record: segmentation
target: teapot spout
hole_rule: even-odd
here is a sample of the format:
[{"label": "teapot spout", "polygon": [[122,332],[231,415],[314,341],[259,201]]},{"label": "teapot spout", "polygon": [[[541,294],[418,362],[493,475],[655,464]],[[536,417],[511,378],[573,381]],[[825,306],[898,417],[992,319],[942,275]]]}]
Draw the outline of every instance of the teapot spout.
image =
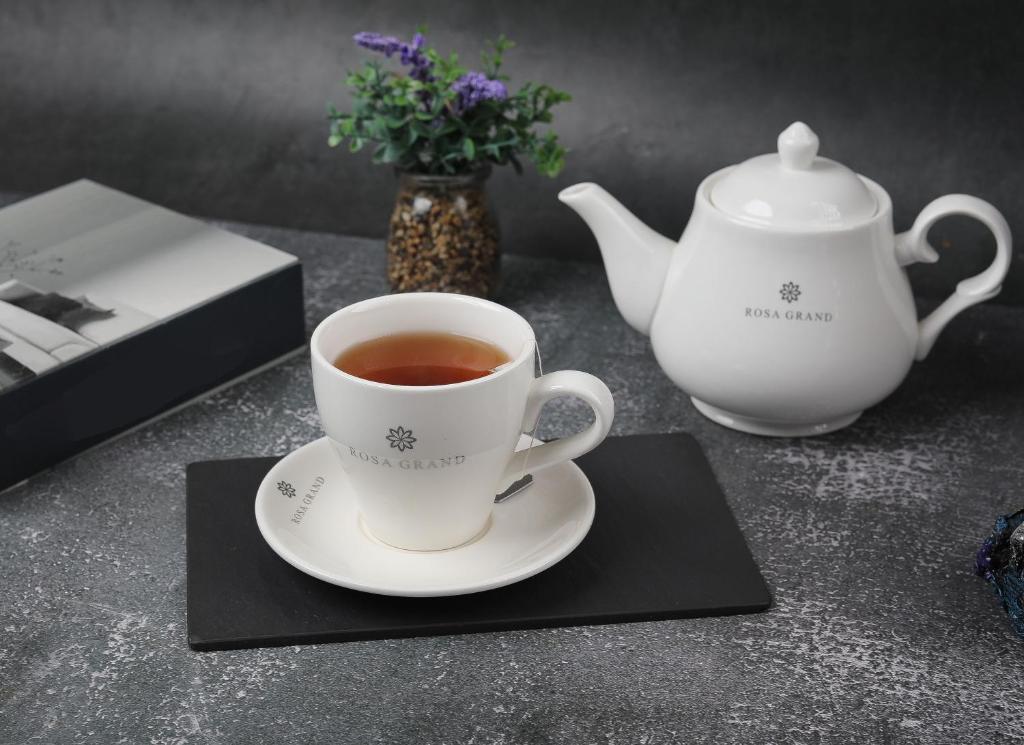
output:
[{"label": "teapot spout", "polygon": [[593,183],[581,183],[562,190],[558,195],[559,200],[571,207],[580,215],[594,233],[601,251],[615,304],[628,324],[641,333],[648,335],[656,308],[660,299],[671,255],[675,242],[650,229],[600,186]]}]

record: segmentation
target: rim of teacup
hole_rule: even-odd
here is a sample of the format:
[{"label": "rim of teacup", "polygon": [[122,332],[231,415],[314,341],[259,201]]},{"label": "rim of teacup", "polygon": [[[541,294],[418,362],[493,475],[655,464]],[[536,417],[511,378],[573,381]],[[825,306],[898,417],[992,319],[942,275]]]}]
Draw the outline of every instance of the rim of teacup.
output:
[{"label": "rim of teacup", "polygon": [[[532,359],[536,346],[535,335],[531,326],[520,314],[503,305],[485,299],[454,293],[432,292],[413,292],[373,297],[346,306],[328,315],[315,328],[310,339],[310,350],[313,363],[322,367],[327,373],[355,383],[374,388],[397,392],[420,393],[435,391],[447,391],[495,382]],[[320,348],[320,340],[328,328],[339,319],[357,312],[364,312],[378,306],[418,302],[460,303],[470,306],[490,308],[511,316],[524,330],[521,350],[515,358],[504,364],[491,374],[463,382],[424,386],[408,386],[367,380],[341,370],[325,357]],[[433,330],[410,328],[410,331]]]}]

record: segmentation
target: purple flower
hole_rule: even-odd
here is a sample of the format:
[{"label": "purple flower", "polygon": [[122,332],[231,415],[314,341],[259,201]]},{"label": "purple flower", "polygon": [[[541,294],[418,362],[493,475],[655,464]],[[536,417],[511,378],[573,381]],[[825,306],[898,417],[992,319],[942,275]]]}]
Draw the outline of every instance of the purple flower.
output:
[{"label": "purple flower", "polygon": [[401,50],[403,46],[402,42],[395,37],[387,36],[371,32],[361,32],[354,35],[354,39],[358,45],[376,52],[380,52],[390,57],[396,52]]},{"label": "purple flower", "polygon": [[457,113],[462,114],[472,109],[484,100],[505,100],[508,96],[508,91],[505,85],[500,81],[490,79],[482,73],[475,71],[470,71],[463,75],[452,84],[452,89],[459,97],[456,107]]},{"label": "purple flower", "polygon": [[415,65],[419,62],[424,59],[424,55],[420,51],[424,43],[424,38],[421,33],[416,33],[413,38],[411,43],[407,45],[403,44],[400,49],[401,55],[401,63],[404,65]]},{"label": "purple flower", "polygon": [[392,36],[386,36],[372,32],[360,32],[353,37],[358,45],[371,50],[382,53],[389,58],[399,52],[401,64],[407,66],[411,66],[410,77],[425,83],[433,79],[431,75],[432,64],[422,50],[425,40],[421,33],[415,33],[411,43],[407,44]]},{"label": "purple flower", "polygon": [[430,75],[433,65],[422,50],[424,43],[424,37],[419,33],[415,33],[411,45],[403,45],[401,52],[401,64],[411,66],[410,77],[423,82],[433,81],[433,77]]}]

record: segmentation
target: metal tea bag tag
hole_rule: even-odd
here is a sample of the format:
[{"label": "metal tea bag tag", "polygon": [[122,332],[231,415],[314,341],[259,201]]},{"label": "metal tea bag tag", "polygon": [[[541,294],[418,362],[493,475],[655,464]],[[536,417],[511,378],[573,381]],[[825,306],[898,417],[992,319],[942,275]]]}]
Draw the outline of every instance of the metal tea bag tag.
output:
[{"label": "metal tea bag tag", "polygon": [[[523,462],[523,466],[520,477],[513,482],[508,488],[495,497],[495,503],[500,503],[526,489],[533,481],[533,477],[528,471],[529,457],[530,453],[537,442],[536,434],[543,414],[543,408],[534,426],[530,431],[523,433],[530,436],[530,442]],[[541,377],[543,373],[543,368],[539,346],[534,339],[535,355],[535,377]]]}]

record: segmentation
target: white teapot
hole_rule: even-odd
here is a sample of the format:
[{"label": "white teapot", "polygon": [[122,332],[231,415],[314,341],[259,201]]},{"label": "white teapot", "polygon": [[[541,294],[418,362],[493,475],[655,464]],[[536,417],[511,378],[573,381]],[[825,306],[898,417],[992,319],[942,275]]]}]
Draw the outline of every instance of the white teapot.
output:
[{"label": "white teapot", "polygon": [[[992,205],[975,197],[956,194],[939,197],[924,208],[909,231],[894,235],[890,196],[878,184],[829,159],[817,156],[818,138],[804,123],[796,122],[778,137],[778,150],[710,174],[698,187],[692,217],[677,243],[649,229],[596,183],[581,183],[562,190],[558,198],[579,213],[598,238],[615,303],[627,322],[641,333],[650,334],[655,357],[667,375],[688,394],[699,411],[726,427],[763,435],[800,436],[830,432],[854,422],[864,409],[882,400],[902,382],[914,359],[924,359],[942,328],[961,310],[997,295],[1011,259],[1011,234],[1005,219]],[[984,272],[959,283],[954,294],[919,323],[904,266],[916,262],[935,262],[939,256],[927,240],[928,229],[939,219],[951,214],[967,214],[983,222],[996,237],[996,259]]]}]

